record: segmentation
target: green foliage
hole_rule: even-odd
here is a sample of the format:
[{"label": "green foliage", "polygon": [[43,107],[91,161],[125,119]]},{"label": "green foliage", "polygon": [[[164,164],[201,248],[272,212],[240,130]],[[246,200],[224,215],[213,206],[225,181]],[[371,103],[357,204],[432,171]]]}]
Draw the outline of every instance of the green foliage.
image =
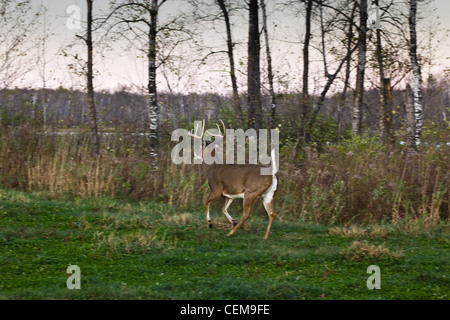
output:
[{"label": "green foliage", "polygon": [[448,138],[450,134],[450,123],[449,123],[445,126],[439,125],[432,121],[429,121],[425,122],[423,127],[422,134],[423,141],[432,145],[437,145],[441,146],[448,142]]},{"label": "green foliage", "polygon": [[220,119],[222,119],[226,125],[234,123],[236,124],[240,123],[239,115],[233,110],[233,107],[227,104],[225,104],[220,107]]},{"label": "green foliage", "polygon": [[351,137],[346,139],[343,139],[340,144],[335,147],[337,151],[344,154],[349,152],[360,155],[364,155],[368,153],[373,154],[377,154],[381,152],[383,148],[379,141],[377,137],[368,135],[366,132],[365,134]]},{"label": "green foliage", "polygon": [[[84,199],[67,195],[56,197],[48,192],[24,192],[0,190],[0,260],[3,275],[0,279],[0,299],[252,299],[283,299],[288,300],[313,299],[448,299],[449,283],[447,279],[449,252],[448,224],[439,224],[430,229],[425,227],[425,222],[374,225],[349,231],[296,221],[275,220],[269,240],[262,240],[268,218],[253,215],[232,238],[225,237],[230,227],[223,214],[213,214],[214,228],[210,230],[205,223],[203,212],[181,210],[165,203],[144,201],[129,201],[105,197]],[[366,268],[374,263],[381,267],[382,290],[368,290]],[[81,290],[68,290],[66,269],[70,265],[79,265],[81,272]]]},{"label": "green foliage", "polygon": [[310,133],[311,137],[311,141],[320,148],[328,144],[334,144],[336,141],[337,124],[335,118],[331,116],[327,116],[319,114],[316,118],[314,125]]}]

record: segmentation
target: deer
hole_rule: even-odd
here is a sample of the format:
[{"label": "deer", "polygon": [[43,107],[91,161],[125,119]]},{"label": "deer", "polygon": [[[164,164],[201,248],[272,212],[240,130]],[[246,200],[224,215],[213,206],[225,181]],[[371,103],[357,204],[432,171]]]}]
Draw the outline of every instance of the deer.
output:
[{"label": "deer", "polygon": [[[272,224],[276,215],[273,205],[275,195],[278,185],[278,181],[276,173],[278,171],[275,156],[275,150],[271,150],[272,175],[262,175],[261,172],[262,165],[246,164],[207,164],[203,162],[207,177],[210,193],[207,198],[206,203],[206,221],[210,229],[213,225],[210,215],[210,203],[219,198],[226,198],[222,211],[232,225],[232,230],[227,234],[230,238],[245,222],[249,218],[252,205],[257,199],[261,197],[263,201],[263,205],[268,215],[269,220],[264,239],[268,238]],[[241,219],[238,223],[228,212],[228,209],[235,199],[243,199],[243,214]],[[202,128],[200,131],[197,125],[189,133],[192,138],[202,140],[202,159],[205,148],[203,137],[205,133],[205,120],[203,120]],[[222,120],[220,120],[224,130],[224,134],[222,134],[218,125],[217,126],[219,134],[212,133],[207,129],[206,132],[217,140],[224,139],[226,133],[226,129]]]}]

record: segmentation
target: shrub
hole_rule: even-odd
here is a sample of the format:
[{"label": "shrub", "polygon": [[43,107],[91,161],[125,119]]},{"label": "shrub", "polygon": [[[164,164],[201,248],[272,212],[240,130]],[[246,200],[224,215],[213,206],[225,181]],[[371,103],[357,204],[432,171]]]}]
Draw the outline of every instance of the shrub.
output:
[{"label": "shrub", "polygon": [[[280,219],[297,219],[333,225],[354,222],[396,222],[404,218],[435,224],[442,220],[448,220],[449,212],[450,158],[449,147],[422,147],[421,153],[410,155],[401,147],[389,150],[380,145],[374,138],[363,136],[345,141],[341,144],[328,146],[320,153],[311,148],[307,157],[299,163],[290,150],[293,145],[285,144],[280,151],[279,187],[275,198],[275,208]],[[137,199],[151,199],[179,207],[192,207],[204,211],[204,202],[209,192],[205,174],[200,165],[174,165],[170,158],[171,146],[170,142],[160,144],[160,171],[152,173],[146,138],[123,132],[102,136],[100,156],[92,157],[92,143],[90,134],[81,132],[74,134],[41,134],[28,127],[2,129],[0,145],[0,187],[23,190],[46,191],[56,195],[67,194],[88,197],[110,196]],[[265,215],[263,205],[254,205],[252,213]],[[211,209],[219,211],[222,203],[216,202]],[[236,205],[231,210],[241,210],[240,206]]]}]

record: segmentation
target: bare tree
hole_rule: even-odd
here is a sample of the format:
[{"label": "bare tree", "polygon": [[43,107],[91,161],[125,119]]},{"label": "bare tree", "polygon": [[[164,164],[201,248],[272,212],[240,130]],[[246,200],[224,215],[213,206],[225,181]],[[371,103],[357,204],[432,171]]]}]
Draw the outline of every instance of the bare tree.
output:
[{"label": "bare tree", "polygon": [[[159,108],[158,103],[157,80],[156,80],[158,64],[157,62],[159,49],[157,44],[158,40],[157,37],[161,32],[169,29],[159,25],[159,14],[161,6],[168,0],[139,0],[133,1],[132,0],[119,4],[113,4],[113,11],[103,20],[106,22],[115,14],[116,20],[110,27],[110,29],[120,24],[125,25],[126,29],[121,31],[121,36],[127,32],[131,32],[136,39],[147,44],[144,51],[147,57],[148,69],[147,98],[147,110],[149,122],[150,156],[152,160],[152,167],[155,172],[159,167]],[[144,30],[138,26],[145,26],[145,32]]]},{"label": "bare tree", "polygon": [[[32,10],[31,0],[0,0],[0,89],[10,88],[12,86],[25,75],[29,73],[35,66],[26,57],[29,52],[37,45],[36,38],[32,36],[38,23],[42,8],[36,11]],[[4,119],[1,118],[4,113],[2,111],[3,97],[0,97],[0,128]]]},{"label": "bare tree", "polygon": [[[350,53],[346,55],[345,62],[344,87],[342,92],[340,101],[338,105],[337,118],[337,143],[340,143],[343,131],[343,115],[344,107],[347,102],[347,95],[349,87],[350,81],[351,67],[352,57]],[[348,27],[345,41],[347,54],[352,50],[353,43],[354,21],[356,13],[357,3],[353,1],[353,4],[350,15],[345,20],[344,26]]]},{"label": "bare tree", "polygon": [[309,94],[309,56],[310,42],[312,37],[311,28],[311,23],[313,6],[314,0],[305,0],[306,11],[305,26],[305,34],[303,48],[303,65],[302,98],[302,106],[303,108],[301,125],[302,129],[302,136],[303,144],[305,147],[306,143],[310,141],[308,130],[308,125],[310,113],[310,103],[311,105]]},{"label": "bare tree", "polygon": [[364,82],[366,63],[367,39],[367,0],[360,0],[359,7],[359,18],[360,16],[358,35],[358,60],[357,73],[355,94],[353,107],[352,112],[352,132],[353,136],[360,134],[361,130],[362,110],[363,106],[364,90]]},{"label": "bare tree", "polygon": [[259,9],[258,0],[249,0],[248,10],[249,12],[249,26],[248,49],[248,123],[248,127],[258,129],[262,128],[262,116],[260,82],[260,53],[261,45],[260,47],[259,20]]},{"label": "bare tree", "polygon": [[269,87],[269,91],[271,99],[270,125],[273,130],[276,126],[276,98],[274,88],[272,63],[272,59],[269,40],[269,36],[267,22],[267,13],[265,0],[261,0],[261,5],[263,21],[263,30],[264,34],[266,51],[267,63],[268,75]]},{"label": "bare tree", "polygon": [[410,36],[409,49],[411,62],[414,78],[414,86],[413,91],[414,103],[415,125],[415,129],[414,131],[415,135],[416,145],[420,144],[422,130],[423,114],[422,91],[422,80],[421,67],[418,56],[417,49],[418,44],[417,39],[417,32],[416,28],[417,24],[417,8],[418,4],[417,0],[409,0],[409,24]]},{"label": "bare tree", "polygon": [[[44,9],[42,17],[43,17],[42,35],[39,39],[37,50],[37,58],[36,65],[39,76],[42,82],[41,94],[42,112],[42,120],[44,132],[47,128],[48,116],[48,107],[47,86],[47,82],[50,78],[51,74],[48,73],[48,65],[50,61],[54,59],[56,55],[48,61],[47,57],[47,53],[48,49],[47,42],[49,37],[48,32],[49,31],[48,26],[46,9]],[[35,101],[39,100],[37,91],[35,94]]]},{"label": "bare tree", "polygon": [[99,156],[100,150],[100,142],[98,130],[97,117],[97,113],[95,105],[94,89],[93,82],[94,75],[93,74],[93,42],[92,38],[93,18],[93,0],[87,0],[87,20],[86,35],[84,36],[76,35],[80,38],[85,41],[87,48],[87,71],[86,75],[87,79],[87,100],[89,111],[89,116],[91,124],[91,128],[94,139],[94,154]]},{"label": "bare tree", "polygon": [[[324,13],[323,15],[324,6],[320,5],[319,8],[319,13],[321,36],[321,46],[320,50],[322,54],[323,68],[326,82],[322,89],[318,100],[308,121],[308,131],[310,132],[323,105],[327,94],[337,77],[345,63],[347,63],[357,48],[357,46],[353,46],[351,41],[347,46],[347,50],[336,59],[337,65],[334,72],[330,72],[329,57],[326,42],[326,36],[330,33],[334,26],[335,22],[340,22],[340,19],[338,19],[341,14],[337,12],[331,16],[327,22],[324,21]],[[349,24],[353,23],[354,8],[349,19]],[[333,47],[332,51],[337,51]]]},{"label": "bare tree", "polygon": [[234,109],[242,126],[243,124],[241,103],[238,88],[236,76],[236,72],[234,54],[234,45],[232,35],[230,18],[229,13],[229,8],[225,0],[216,0],[220,8],[223,15],[224,20],[226,29],[227,41],[227,52],[229,60],[230,68],[230,76],[232,85],[233,97],[233,103]]},{"label": "bare tree", "polygon": [[[374,15],[370,22],[371,26],[370,29],[375,30],[375,55],[378,67],[379,85],[380,94],[379,99],[379,112],[378,133],[380,140],[383,144],[391,143],[393,139],[391,124],[392,112],[390,104],[391,96],[391,79],[386,76],[385,67],[385,55],[382,38],[382,31],[380,23],[381,18],[380,13],[380,0],[371,0],[371,5],[369,9]],[[385,12],[393,5],[393,0],[391,0],[389,4],[382,10]]]},{"label": "bare tree", "polygon": [[39,17],[41,13],[40,10],[33,12],[30,0],[16,0],[12,1],[4,0],[0,0],[0,57],[0,84],[1,88],[8,88],[17,80],[32,69],[34,65],[27,63],[25,57],[31,48],[35,47],[37,43],[33,41],[31,35],[34,31],[38,22]]},{"label": "bare tree", "polygon": [[[192,15],[196,26],[194,28],[201,29],[202,23],[206,23],[208,29],[213,28],[220,36],[223,31],[216,30],[217,26],[217,21],[223,21],[223,27],[225,27],[226,51],[220,47],[218,48],[214,44],[212,48],[207,43],[202,43],[200,51],[206,50],[200,60],[200,65],[204,65],[208,59],[214,56],[227,54],[229,64],[227,73],[230,77],[232,92],[232,107],[234,114],[234,119],[238,121],[241,126],[244,127],[245,121],[242,109],[242,102],[240,97],[237,76],[238,72],[235,55],[237,44],[233,35],[233,27],[232,19],[234,14],[242,9],[244,5],[239,2],[226,0],[214,0],[217,10],[212,10],[210,1],[187,0],[193,9]],[[202,32],[194,32],[198,38]],[[224,61],[222,60],[216,61],[215,64]],[[197,40],[195,43],[198,44]]]}]

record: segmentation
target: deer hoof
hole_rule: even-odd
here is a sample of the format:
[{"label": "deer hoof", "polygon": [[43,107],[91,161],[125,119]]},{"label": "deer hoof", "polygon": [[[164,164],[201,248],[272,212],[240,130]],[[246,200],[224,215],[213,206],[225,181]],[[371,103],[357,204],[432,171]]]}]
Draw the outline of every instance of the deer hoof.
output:
[{"label": "deer hoof", "polygon": [[237,223],[234,219],[232,222],[234,228],[237,224]]},{"label": "deer hoof", "polygon": [[213,225],[211,220],[208,220],[208,224],[210,229],[212,229]]}]

